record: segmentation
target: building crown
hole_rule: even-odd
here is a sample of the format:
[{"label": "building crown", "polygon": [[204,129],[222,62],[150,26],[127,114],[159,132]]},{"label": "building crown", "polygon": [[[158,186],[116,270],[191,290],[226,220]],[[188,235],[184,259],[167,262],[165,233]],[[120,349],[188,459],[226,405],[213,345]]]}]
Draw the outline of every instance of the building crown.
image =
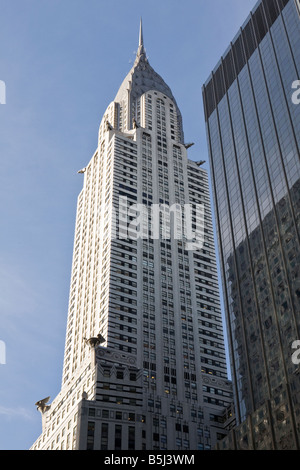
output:
[{"label": "building crown", "polygon": [[[130,114],[138,99],[145,93],[152,91],[156,91],[160,92],[172,100],[176,107],[178,119],[180,123],[182,139],[183,139],[182,119],[180,111],[170,88],[158,73],[151,66],[147,57],[144,43],[142,21],[140,19],[139,36],[139,43],[135,61],[133,66],[123,81],[113,102],[119,103],[122,107],[126,103],[127,110]],[[132,122],[132,116],[129,116],[128,122]]]}]

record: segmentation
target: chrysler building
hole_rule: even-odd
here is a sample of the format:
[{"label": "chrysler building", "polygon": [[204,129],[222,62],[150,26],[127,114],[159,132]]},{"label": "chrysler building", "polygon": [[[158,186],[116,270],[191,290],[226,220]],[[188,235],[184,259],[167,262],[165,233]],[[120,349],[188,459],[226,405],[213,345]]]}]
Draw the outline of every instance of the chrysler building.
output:
[{"label": "chrysler building", "polygon": [[85,167],[79,171],[83,179],[83,187],[78,198],[68,313],[61,390],[51,402],[50,397],[37,401],[36,406],[42,417],[42,433],[32,446],[31,450],[199,450],[212,449],[218,440],[227,434],[226,427],[231,418],[232,389],[227,373],[209,189],[207,172],[197,163],[188,159],[189,144],[185,143],[181,114],[170,88],[151,66],[146,54],[141,23],[139,34],[139,44],[135,62],[100,122],[96,151]]}]

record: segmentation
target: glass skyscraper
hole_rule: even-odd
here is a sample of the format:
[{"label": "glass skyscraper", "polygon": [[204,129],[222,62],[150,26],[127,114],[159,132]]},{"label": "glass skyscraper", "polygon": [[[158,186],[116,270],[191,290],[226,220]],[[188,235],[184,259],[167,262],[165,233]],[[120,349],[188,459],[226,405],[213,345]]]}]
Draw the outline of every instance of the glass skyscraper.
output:
[{"label": "glass skyscraper", "polygon": [[300,77],[300,6],[298,0],[262,0],[257,3],[204,85],[203,94],[212,179],[225,307],[226,311],[232,374],[238,426],[225,442],[224,447],[239,449],[299,449],[300,409],[300,378],[298,361],[293,361],[294,346],[300,338],[300,161],[300,106],[295,99],[295,88]]}]

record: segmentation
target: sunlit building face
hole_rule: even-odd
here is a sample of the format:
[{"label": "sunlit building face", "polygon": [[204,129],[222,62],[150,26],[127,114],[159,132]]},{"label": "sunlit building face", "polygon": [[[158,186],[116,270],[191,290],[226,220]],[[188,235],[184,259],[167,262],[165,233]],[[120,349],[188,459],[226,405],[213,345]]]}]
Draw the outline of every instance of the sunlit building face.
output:
[{"label": "sunlit building face", "polygon": [[225,421],[231,418],[232,391],[227,372],[207,172],[188,158],[180,112],[170,89],[148,62],[140,30],[140,42],[134,65],[123,82],[115,98],[105,112],[99,128],[97,149],[88,164],[80,172],[84,179],[78,199],[69,305],[61,393],[48,407],[44,402],[38,406],[43,416],[43,433],[32,448],[120,450],[163,449],[211,449],[219,437],[226,434]]}]

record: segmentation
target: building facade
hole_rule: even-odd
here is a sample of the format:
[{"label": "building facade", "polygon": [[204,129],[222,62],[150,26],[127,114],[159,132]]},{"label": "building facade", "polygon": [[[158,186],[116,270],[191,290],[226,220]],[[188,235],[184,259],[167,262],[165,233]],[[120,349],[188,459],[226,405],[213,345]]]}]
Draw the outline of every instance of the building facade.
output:
[{"label": "building facade", "polygon": [[138,51],[134,65],[123,82],[114,100],[108,107],[100,124],[97,149],[87,166],[82,170],[84,181],[78,201],[61,393],[50,404],[47,398],[36,403],[42,414],[43,431],[31,449],[96,449],[100,450],[211,449],[226,432],[226,423],[231,422],[232,387],[227,375],[207,172],[198,164],[188,159],[180,111],[169,87],[150,65],[145,52],[141,26]]},{"label": "building facade", "polygon": [[300,336],[300,245],[299,241],[300,223],[300,109],[295,91],[300,75],[300,5],[298,0],[263,0],[258,2],[204,85],[203,94],[216,216],[224,295],[226,310],[236,414],[238,426],[223,443],[224,447],[260,449],[299,449],[300,413],[300,388],[299,361],[293,359]]}]

